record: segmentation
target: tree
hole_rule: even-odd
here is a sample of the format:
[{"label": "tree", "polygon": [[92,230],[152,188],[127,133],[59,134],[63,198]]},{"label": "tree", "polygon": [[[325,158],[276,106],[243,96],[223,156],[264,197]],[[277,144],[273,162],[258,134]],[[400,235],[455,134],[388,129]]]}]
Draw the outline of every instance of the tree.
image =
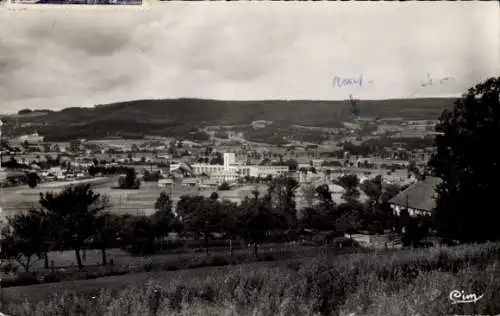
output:
[{"label": "tree", "polygon": [[382,194],[380,198],[380,201],[383,203],[388,201],[402,191],[402,189],[399,185],[395,184],[386,184],[384,188]]},{"label": "tree", "polygon": [[341,186],[345,189],[345,193],[344,193],[342,198],[347,201],[353,201],[358,199],[360,194],[358,187],[360,182],[358,177],[354,174],[350,174],[352,175],[345,175],[339,178],[338,183]]},{"label": "tree", "polygon": [[348,209],[341,213],[341,215],[336,219],[335,224],[336,231],[348,234],[352,239],[352,234],[362,227],[361,226],[362,221],[361,216],[358,210],[354,209]]},{"label": "tree", "polygon": [[224,162],[222,153],[216,152],[214,157],[210,160],[210,164],[213,165],[222,165]]},{"label": "tree", "polygon": [[42,144],[44,152],[50,152],[52,148],[51,149],[51,144],[49,143],[44,143]]},{"label": "tree", "polygon": [[223,182],[219,187],[218,189],[221,191],[227,191],[231,189],[231,188],[227,182]]},{"label": "tree", "polygon": [[333,228],[332,222],[331,213],[327,213],[320,209],[315,207],[306,207],[301,211],[301,215],[299,218],[299,227],[303,229],[309,229],[313,230],[320,231],[328,230]]},{"label": "tree", "polygon": [[43,208],[37,208],[35,209],[30,209],[28,212],[37,218],[39,225],[36,235],[42,246],[42,253],[44,260],[44,266],[47,270],[49,267],[48,253],[54,245],[54,242],[57,237],[55,227],[53,223],[57,219],[53,217],[58,215],[49,212]]},{"label": "tree", "polygon": [[80,151],[81,147],[82,144],[80,140],[71,140],[69,146],[69,151],[74,153],[78,153]]},{"label": "tree", "polygon": [[106,212],[101,214],[97,216],[96,225],[96,236],[100,246],[102,259],[102,264],[107,266],[107,261],[106,250],[114,245],[119,233],[122,226],[121,218],[117,215]]},{"label": "tree", "polygon": [[38,233],[40,230],[40,218],[34,212],[29,211],[25,214],[21,213],[7,218],[8,224],[10,226],[10,230],[2,232],[2,255],[6,258],[12,258],[22,265],[27,273],[36,260],[33,260],[35,256],[41,258],[44,248],[43,239],[38,238]]},{"label": "tree", "polygon": [[307,207],[312,207],[316,196],[316,190],[314,186],[310,184],[306,184],[301,186],[301,191],[304,199],[307,205]]},{"label": "tree", "polygon": [[223,200],[220,204],[221,218],[220,225],[225,237],[229,239],[229,245],[230,255],[232,256],[234,255],[232,243],[234,239],[236,239],[239,235],[239,221],[238,223],[239,216],[239,212],[238,214],[239,209],[237,204],[231,201]]},{"label": "tree", "polygon": [[420,171],[417,166],[415,161],[411,160],[413,161],[410,161],[407,167],[407,171],[409,175],[413,174],[414,176],[418,178],[420,175]]},{"label": "tree", "polygon": [[144,176],[143,178],[145,182],[156,182],[160,180],[161,178],[161,174],[159,171],[153,172],[147,171],[149,170],[144,170]]},{"label": "tree", "polygon": [[285,221],[283,224],[288,228],[297,228],[297,213],[295,199],[295,192],[298,187],[298,182],[294,179],[289,177],[281,176],[268,182],[268,189],[267,194],[264,198],[267,202],[269,209],[282,217]]},{"label": "tree", "polygon": [[221,210],[220,203],[216,200],[208,199],[202,196],[182,196],[178,202],[176,211],[180,217],[184,229],[194,235],[197,240],[202,235],[207,256],[209,253],[209,245],[210,235],[214,233],[220,233],[221,229],[220,222],[223,217]]},{"label": "tree", "polygon": [[40,193],[40,197],[39,204],[51,213],[51,218],[54,222],[54,229],[57,233],[57,241],[60,246],[64,247],[68,247],[74,250],[79,269],[83,269],[83,265],[80,252],[89,239],[94,236],[97,218],[107,206],[106,198],[97,193],[92,190],[89,184],[66,187],[62,192],[58,193],[46,192],[48,193]]},{"label": "tree", "polygon": [[496,196],[500,190],[500,183],[497,178],[500,173],[500,151],[493,145],[500,132],[500,77],[489,79],[471,88],[461,98],[456,101],[453,109],[443,111],[435,130],[441,134],[436,137],[435,143],[437,150],[429,162],[429,166],[435,175],[443,180],[437,189],[438,198],[435,213],[435,223],[438,234],[445,239],[468,242],[500,239],[500,231],[497,226],[495,205],[497,201]]},{"label": "tree", "polygon": [[30,148],[30,143],[26,140],[22,142],[21,145],[25,150],[26,150]]},{"label": "tree", "polygon": [[318,196],[320,202],[319,207],[320,208],[322,212],[326,213],[331,212],[335,204],[334,202],[330,191],[328,185],[324,184],[317,187],[315,190]]},{"label": "tree", "polygon": [[294,159],[290,159],[286,161],[285,160],[284,165],[289,167],[289,170],[293,172],[297,171],[298,166],[298,162]]},{"label": "tree", "polygon": [[268,233],[282,224],[282,219],[277,214],[273,212],[269,206],[269,202],[264,199],[261,199],[256,196],[252,198],[247,198],[240,203],[238,214],[238,224],[239,228],[238,230],[245,241],[254,243],[254,253],[257,258],[258,255],[258,245],[264,241]]},{"label": "tree", "polygon": [[379,206],[381,197],[383,193],[382,177],[379,175],[375,177],[375,178],[364,181],[360,186],[361,190],[368,196],[369,200],[369,208],[373,211],[374,208]]},{"label": "tree", "polygon": [[154,206],[155,210],[151,217],[152,225],[155,232],[155,236],[158,238],[161,238],[162,244],[170,232],[175,231],[179,232],[181,227],[178,219],[173,211],[173,202],[168,194],[162,192],[156,201]]},{"label": "tree", "polygon": [[40,178],[37,173],[33,172],[29,172],[27,176],[27,183],[30,188],[35,188],[40,180]]},{"label": "tree", "polygon": [[118,181],[119,181],[119,185],[118,185],[120,189],[139,189],[140,187],[140,181],[137,177],[135,169],[131,168],[127,168],[125,172],[125,176],[121,176]]},{"label": "tree", "polygon": [[210,196],[210,199],[213,200],[218,200],[219,196],[217,192],[212,192]]},{"label": "tree", "polygon": [[155,251],[154,242],[156,237],[151,218],[144,216],[131,216],[129,215],[122,218],[123,224],[120,234],[120,236],[127,251],[133,254],[153,254]]}]

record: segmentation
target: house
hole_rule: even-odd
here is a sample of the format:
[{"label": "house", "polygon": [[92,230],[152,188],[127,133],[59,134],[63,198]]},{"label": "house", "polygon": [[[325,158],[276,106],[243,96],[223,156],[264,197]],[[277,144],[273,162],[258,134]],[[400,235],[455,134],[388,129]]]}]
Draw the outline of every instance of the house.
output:
[{"label": "house", "polygon": [[436,186],[441,183],[441,179],[434,177],[427,177],[425,180],[415,183],[388,201],[395,214],[400,215],[401,211],[407,209],[410,216],[427,215],[431,215],[436,205]]},{"label": "house", "polygon": [[195,178],[187,178],[182,181],[182,185],[185,186],[196,186],[198,182],[197,181]]},{"label": "house", "polygon": [[210,189],[216,189],[218,186],[218,182],[215,180],[204,180],[200,186],[201,188]]},{"label": "house", "polygon": [[175,182],[171,179],[160,179],[158,182],[158,186],[161,187],[165,188],[168,187],[172,187],[174,183]]}]

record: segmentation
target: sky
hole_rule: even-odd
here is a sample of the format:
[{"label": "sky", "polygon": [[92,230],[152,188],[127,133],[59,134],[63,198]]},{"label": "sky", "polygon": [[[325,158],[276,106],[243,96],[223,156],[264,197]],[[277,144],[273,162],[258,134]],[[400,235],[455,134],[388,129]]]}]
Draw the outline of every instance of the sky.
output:
[{"label": "sky", "polygon": [[24,108],[57,110],[65,107],[84,106],[129,100],[189,97],[231,100],[298,99],[344,100],[351,95],[360,99],[374,99],[459,96],[471,86],[489,77],[500,75],[500,12],[496,1],[486,2],[378,3],[354,2],[174,2],[152,3],[145,8],[102,9],[38,9],[32,5],[27,10],[0,9],[0,113],[12,113]]}]

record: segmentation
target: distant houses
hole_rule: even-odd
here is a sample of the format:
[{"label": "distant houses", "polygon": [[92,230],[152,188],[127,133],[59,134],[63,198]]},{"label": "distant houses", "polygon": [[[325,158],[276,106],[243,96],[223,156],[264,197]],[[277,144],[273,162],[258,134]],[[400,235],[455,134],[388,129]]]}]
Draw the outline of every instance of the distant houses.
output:
[{"label": "distant houses", "polygon": [[36,145],[42,144],[44,141],[44,136],[41,136],[37,133],[34,133],[25,135],[18,136],[18,137],[13,139],[13,143],[20,143],[18,144],[25,143],[25,142],[29,144]]}]

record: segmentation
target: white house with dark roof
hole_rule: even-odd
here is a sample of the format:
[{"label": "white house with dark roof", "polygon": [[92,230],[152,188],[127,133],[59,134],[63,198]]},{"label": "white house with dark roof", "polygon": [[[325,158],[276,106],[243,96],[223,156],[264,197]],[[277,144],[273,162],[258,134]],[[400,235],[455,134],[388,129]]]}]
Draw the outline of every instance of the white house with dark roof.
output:
[{"label": "white house with dark roof", "polygon": [[410,216],[431,215],[436,206],[436,199],[437,197],[436,188],[441,182],[441,178],[431,177],[427,177],[425,180],[415,183],[388,201],[392,209],[396,215],[400,215],[401,211],[407,209]]}]

